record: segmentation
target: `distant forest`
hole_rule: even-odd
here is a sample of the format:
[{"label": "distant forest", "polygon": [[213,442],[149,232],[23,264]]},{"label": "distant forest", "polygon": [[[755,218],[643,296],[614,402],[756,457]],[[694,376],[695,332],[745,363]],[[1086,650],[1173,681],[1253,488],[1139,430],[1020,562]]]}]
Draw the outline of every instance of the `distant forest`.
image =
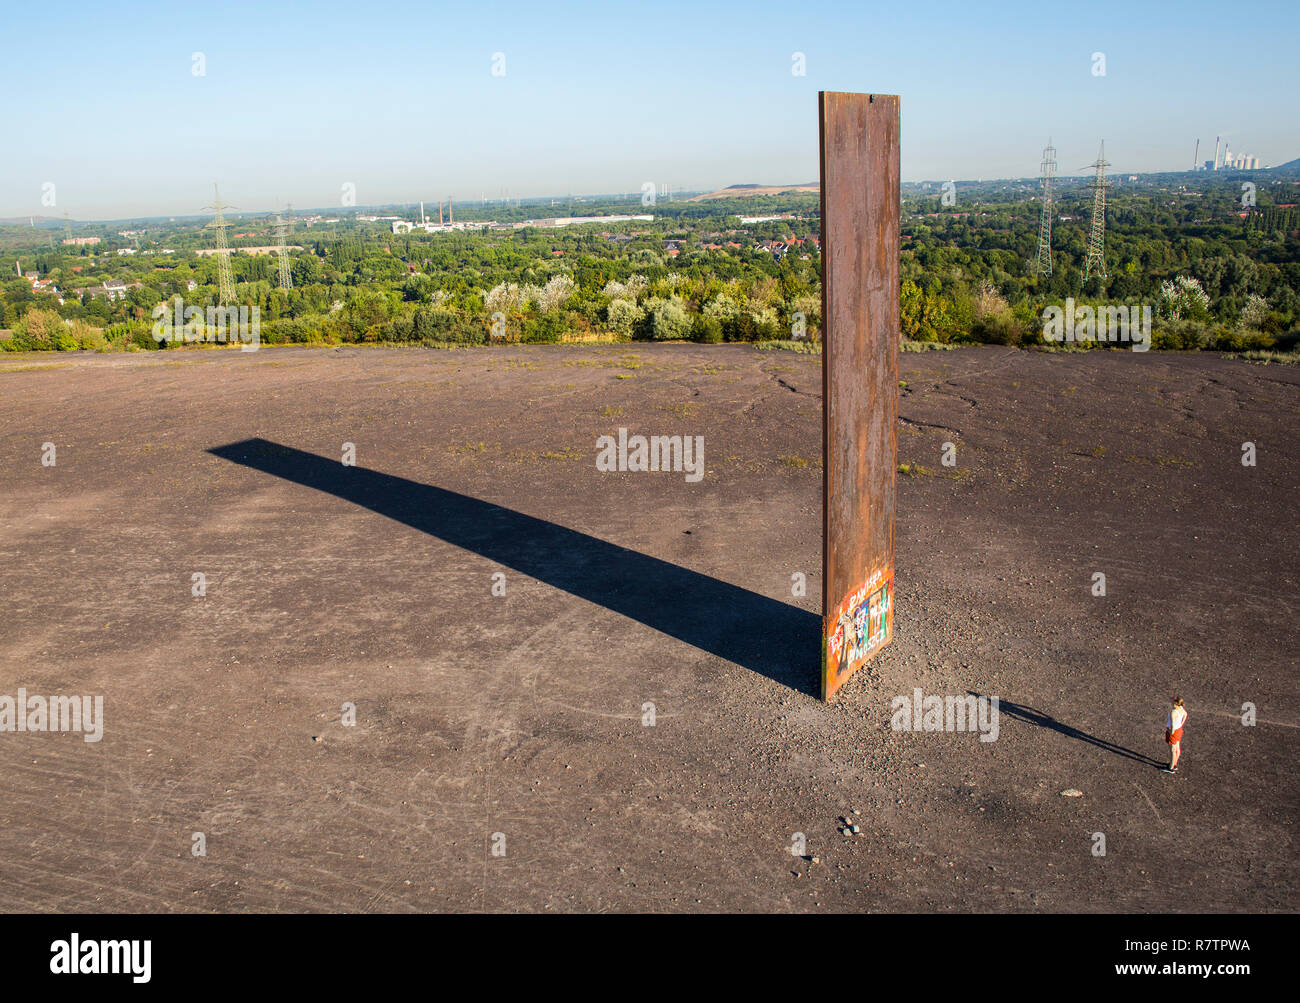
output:
[{"label": "distant forest", "polygon": [[[265,216],[230,219],[235,304],[259,308],[262,343],[394,342],[434,345],[643,339],[817,344],[821,335],[819,204],[815,192],[642,205],[637,199],[455,207],[457,220],[507,223],[562,215],[653,214],[655,220],[393,235],[390,220],[367,221],[354,209],[296,224],[289,238],[291,289],[279,289],[276,255],[240,253],[239,248],[275,245],[274,220]],[[901,234],[900,338],[913,342],[1043,345],[1043,309],[1072,296],[1078,304],[1151,305],[1154,348],[1295,351],[1300,331],[1300,172],[1280,169],[1239,174],[1177,174],[1118,180],[1108,194],[1105,241],[1106,279],[1082,280],[1092,196],[1081,181],[1065,181],[1053,211],[1053,275],[1046,279],[1033,273],[1039,233],[1039,192],[1033,182],[904,186]],[[179,295],[187,306],[214,306],[219,296],[217,259],[195,253],[216,240],[205,219],[0,229],[0,350],[146,350],[161,347],[152,335],[154,306]],[[744,225],[736,214],[782,218]],[[405,207],[368,214],[416,216]],[[64,236],[100,241],[65,247]]]}]

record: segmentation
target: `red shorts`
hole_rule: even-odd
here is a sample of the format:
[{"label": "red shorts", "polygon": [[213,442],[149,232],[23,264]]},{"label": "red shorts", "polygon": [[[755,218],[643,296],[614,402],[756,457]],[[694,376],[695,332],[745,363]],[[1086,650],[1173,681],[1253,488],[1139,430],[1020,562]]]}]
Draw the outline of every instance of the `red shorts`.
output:
[{"label": "red shorts", "polygon": [[1170,733],[1166,728],[1166,744],[1173,745],[1180,743],[1184,729],[1180,728]]}]

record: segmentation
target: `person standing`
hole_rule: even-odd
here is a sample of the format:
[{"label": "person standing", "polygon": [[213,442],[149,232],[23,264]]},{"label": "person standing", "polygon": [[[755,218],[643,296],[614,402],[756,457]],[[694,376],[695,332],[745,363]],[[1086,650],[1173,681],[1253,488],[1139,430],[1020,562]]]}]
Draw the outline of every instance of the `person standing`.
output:
[{"label": "person standing", "polygon": [[1171,773],[1176,773],[1181,753],[1181,741],[1187,714],[1181,697],[1174,697],[1171,708],[1167,718],[1165,736],[1166,743],[1170,746],[1171,760],[1169,766],[1164,768],[1164,772]]}]

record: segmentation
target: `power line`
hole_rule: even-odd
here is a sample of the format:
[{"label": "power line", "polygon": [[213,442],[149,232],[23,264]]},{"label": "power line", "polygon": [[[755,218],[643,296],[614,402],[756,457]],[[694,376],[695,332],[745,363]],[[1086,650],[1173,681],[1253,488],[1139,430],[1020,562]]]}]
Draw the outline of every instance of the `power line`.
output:
[{"label": "power line", "polygon": [[1083,276],[1085,283],[1094,274],[1105,280],[1107,276],[1104,258],[1104,243],[1106,190],[1110,183],[1105,178],[1105,168],[1110,165],[1104,158],[1104,139],[1099,149],[1098,159],[1091,165],[1086,165],[1096,169],[1095,179],[1087,186],[1093,189],[1093,209]]},{"label": "power line", "polygon": [[1051,236],[1053,213],[1053,197],[1052,184],[1057,171],[1056,152],[1049,137],[1049,145],[1044,149],[1040,175],[1043,192],[1043,202],[1041,210],[1038,253],[1034,272],[1044,277],[1050,277],[1052,272]]},{"label": "power line", "polygon": [[215,218],[208,226],[216,231],[218,268],[219,306],[233,306],[235,301],[233,276],[229,259],[230,251],[226,237],[227,225],[222,214],[224,209],[235,207],[222,203],[216,182],[214,185],[214,203],[202,209],[215,211]]},{"label": "power line", "polygon": [[291,226],[291,203],[288,208],[290,220],[286,221],[277,208],[276,221],[277,246],[278,254],[279,288],[286,291],[292,288],[292,282],[286,245],[288,233]]}]

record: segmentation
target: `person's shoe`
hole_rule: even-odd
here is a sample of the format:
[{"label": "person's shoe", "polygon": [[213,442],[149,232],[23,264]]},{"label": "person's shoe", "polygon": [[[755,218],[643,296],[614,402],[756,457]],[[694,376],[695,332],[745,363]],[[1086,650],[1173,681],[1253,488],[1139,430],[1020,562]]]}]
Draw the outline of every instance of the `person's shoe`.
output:
[{"label": "person's shoe", "polygon": [[1161,769],[1162,772],[1170,774],[1174,774],[1177,772],[1175,767],[1170,767],[1166,766]]}]

